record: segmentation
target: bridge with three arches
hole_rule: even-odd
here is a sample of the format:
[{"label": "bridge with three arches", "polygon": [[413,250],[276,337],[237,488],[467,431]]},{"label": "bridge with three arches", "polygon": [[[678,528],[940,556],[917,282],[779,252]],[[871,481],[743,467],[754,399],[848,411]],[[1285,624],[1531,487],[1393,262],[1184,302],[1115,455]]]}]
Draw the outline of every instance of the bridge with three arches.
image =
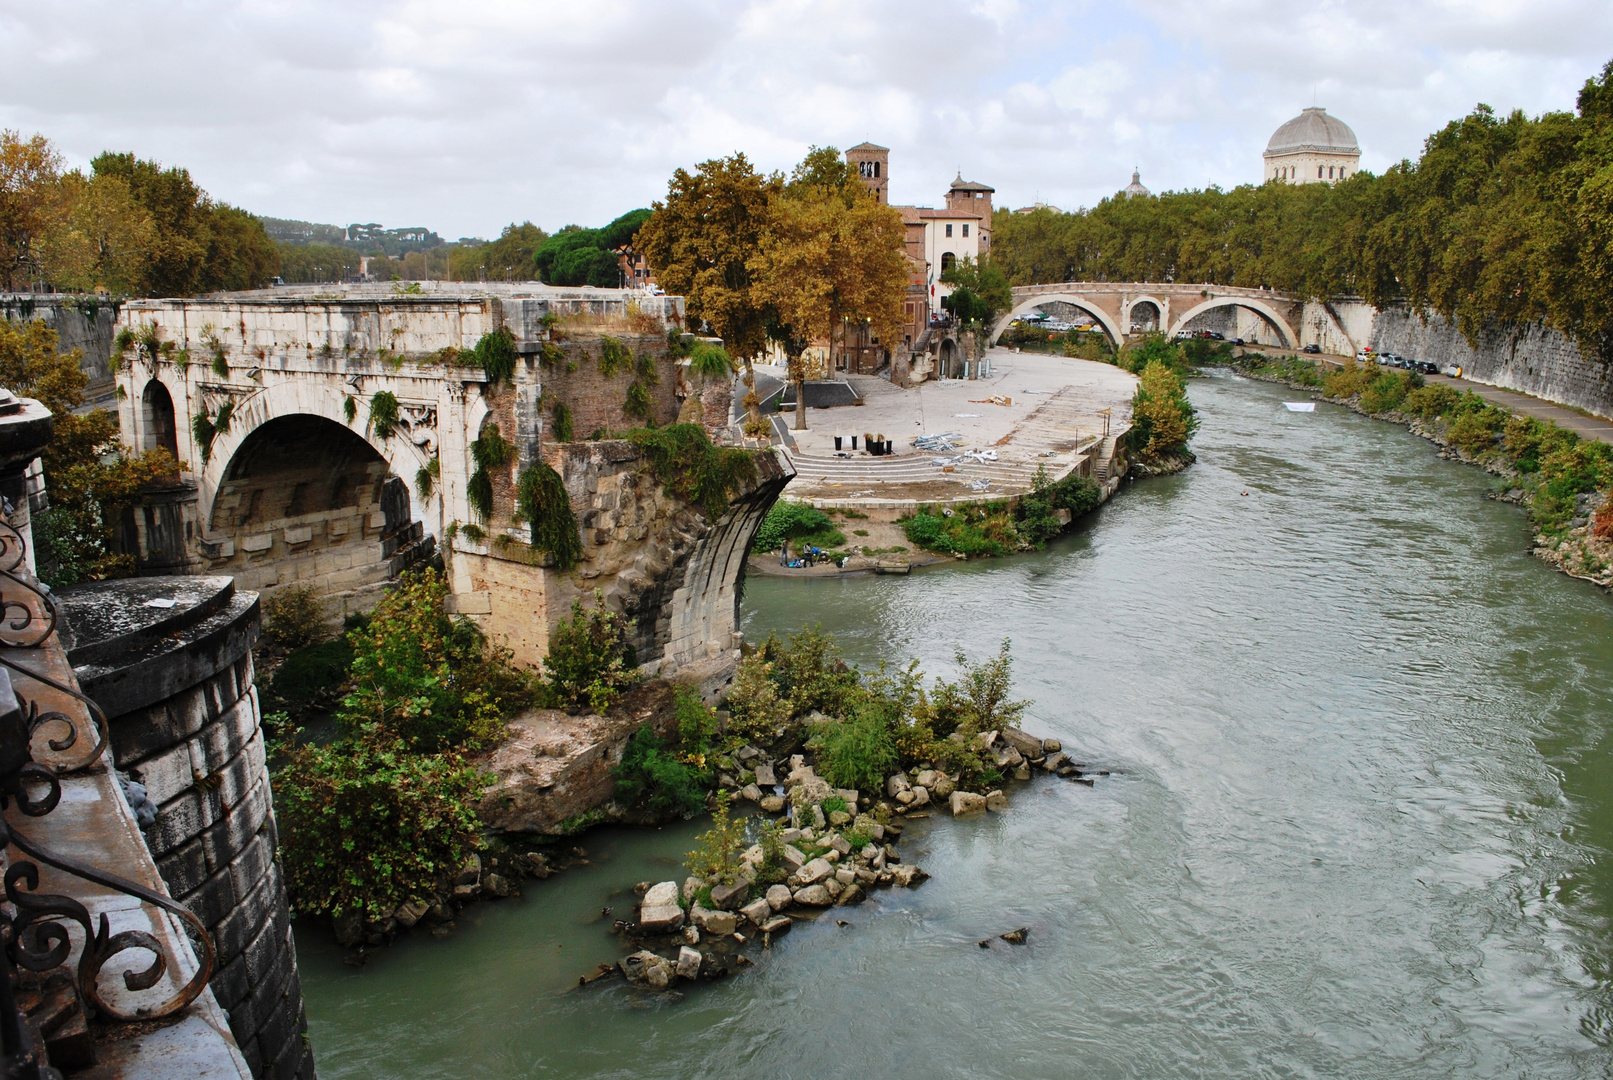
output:
[{"label": "bridge with three arches", "polygon": [[1013,308],[994,325],[990,341],[995,344],[1014,320],[1053,304],[1066,304],[1093,318],[1116,346],[1138,334],[1160,332],[1172,335],[1191,328],[1207,314],[1228,308],[1251,315],[1260,329],[1247,336],[1265,343],[1298,349],[1304,305],[1302,298],[1268,289],[1201,284],[1157,283],[1067,282],[1055,284],[1020,286],[1012,288]]}]

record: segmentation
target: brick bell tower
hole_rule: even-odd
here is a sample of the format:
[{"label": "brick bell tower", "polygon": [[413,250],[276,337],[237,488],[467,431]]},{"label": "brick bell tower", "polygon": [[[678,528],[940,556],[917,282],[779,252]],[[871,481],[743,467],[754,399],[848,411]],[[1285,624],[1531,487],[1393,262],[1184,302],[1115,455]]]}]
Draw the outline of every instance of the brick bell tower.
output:
[{"label": "brick bell tower", "polygon": [[888,192],[888,164],[889,148],[865,142],[845,151],[845,160],[855,167],[864,183],[875,195],[880,205],[889,205]]}]

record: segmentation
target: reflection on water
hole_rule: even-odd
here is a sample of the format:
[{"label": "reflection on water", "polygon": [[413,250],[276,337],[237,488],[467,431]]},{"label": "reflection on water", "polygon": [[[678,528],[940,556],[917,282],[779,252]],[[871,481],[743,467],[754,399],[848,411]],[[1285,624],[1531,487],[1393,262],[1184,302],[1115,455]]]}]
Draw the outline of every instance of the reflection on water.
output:
[{"label": "reflection on water", "polygon": [[[745,605],[750,637],[821,622],[859,663],[918,656],[932,674],[949,673],[954,647],[982,656],[1012,637],[1019,694],[1035,700],[1030,728],[1114,769],[1095,789],[1049,781],[1016,790],[1010,815],[918,823],[906,841],[935,879],[792,935],[743,977],[652,999],[617,985],[575,990],[576,976],[615,954],[601,905],[626,904],[633,881],[674,877],[700,823],[657,831],[608,830],[584,838],[593,865],[529,887],[525,899],[469,908],[454,939],[413,938],[357,970],[311,929],[298,939],[312,1034],[322,1077],[814,1077],[1593,1076],[1607,1071],[1610,881],[1603,856],[1613,832],[1606,733],[1613,680],[1613,618],[1606,595],[1554,574],[1527,554],[1527,527],[1516,509],[1483,499],[1487,477],[1444,461],[1406,432],[1323,405],[1315,414],[1287,414],[1275,388],[1219,377],[1191,387],[1204,418],[1196,466],[1183,475],[1137,484],[1049,551],[1005,561],[933,568],[904,579],[750,580]],[[978,950],[976,940],[1022,924],[1032,929],[1025,948]]]}]

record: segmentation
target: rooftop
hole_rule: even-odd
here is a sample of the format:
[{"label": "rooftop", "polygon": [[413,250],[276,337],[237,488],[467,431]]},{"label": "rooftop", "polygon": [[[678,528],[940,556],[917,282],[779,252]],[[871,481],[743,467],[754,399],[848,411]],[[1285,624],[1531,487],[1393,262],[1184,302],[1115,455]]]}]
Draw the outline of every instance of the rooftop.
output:
[{"label": "rooftop", "polygon": [[1355,133],[1346,123],[1328,114],[1323,107],[1304,108],[1301,114],[1280,126],[1272,136],[1265,152],[1267,156],[1307,151],[1327,153],[1360,154],[1360,149]]}]

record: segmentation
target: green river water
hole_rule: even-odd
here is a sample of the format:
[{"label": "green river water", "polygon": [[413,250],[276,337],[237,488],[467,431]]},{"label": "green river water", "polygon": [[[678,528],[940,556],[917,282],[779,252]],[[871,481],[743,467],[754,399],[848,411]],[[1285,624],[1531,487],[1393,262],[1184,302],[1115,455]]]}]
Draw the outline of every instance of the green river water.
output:
[{"label": "green river water", "polygon": [[[1613,688],[1613,603],[1530,557],[1523,514],[1484,497],[1492,481],[1404,431],[1322,404],[1313,415],[1285,412],[1289,390],[1217,376],[1190,387],[1203,418],[1197,465],[1178,476],[1132,484],[1073,534],[1035,555],[920,571],[906,579],[750,580],[744,606],[749,638],[821,622],[859,663],[918,656],[932,674],[950,673],[954,647],[982,657],[1011,636],[1019,695],[1034,700],[1026,727],[1113,771],[1092,789],[1050,778],[1014,788],[1010,814],[914,822],[900,848],[935,876],[916,891],[893,891],[793,932],[741,976],[655,998],[615,982],[577,990],[577,976],[621,955],[600,907],[628,908],[634,881],[677,878],[700,821],[658,830],[597,830],[582,839],[592,865],[528,886],[523,899],[473,905],[448,940],[414,935],[351,969],[323,931],[304,926],[298,941],[311,1035],[322,1078],[739,1077],[1591,1077],[1613,1068],[1610,692]],[[977,940],[1023,925],[1030,943],[979,950]]]}]

